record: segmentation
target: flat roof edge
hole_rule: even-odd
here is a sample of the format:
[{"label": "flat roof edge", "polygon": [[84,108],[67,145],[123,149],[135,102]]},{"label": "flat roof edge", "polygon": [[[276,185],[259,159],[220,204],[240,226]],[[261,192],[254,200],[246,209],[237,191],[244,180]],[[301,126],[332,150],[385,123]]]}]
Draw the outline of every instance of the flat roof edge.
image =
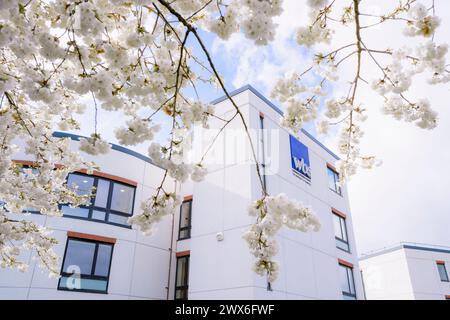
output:
[{"label": "flat roof edge", "polygon": [[392,247],[383,249],[380,250],[375,252],[366,254],[359,257],[360,261],[392,252],[402,249],[406,249],[417,250],[435,252],[445,253],[449,253],[450,255],[450,248],[438,247],[434,247],[425,245],[409,243],[402,243]]},{"label": "flat roof edge", "polygon": [[[116,144],[110,143],[112,149],[132,156],[139,159],[144,161],[157,167],[163,169],[162,167],[155,164],[153,162],[150,158],[143,155],[137,152]],[[52,135],[57,138],[70,138],[70,139],[75,141],[79,141],[80,138],[87,138],[87,137],[70,133],[65,132],[55,131]]]}]

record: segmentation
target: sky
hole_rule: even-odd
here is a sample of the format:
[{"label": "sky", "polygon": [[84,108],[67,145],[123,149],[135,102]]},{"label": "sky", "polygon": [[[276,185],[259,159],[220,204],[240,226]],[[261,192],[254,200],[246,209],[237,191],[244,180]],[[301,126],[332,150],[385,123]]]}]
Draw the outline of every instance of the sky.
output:
[{"label": "sky", "polygon": [[[360,170],[348,183],[349,195],[358,254],[362,254],[404,241],[450,246],[450,141],[450,105],[450,84],[434,86],[429,86],[424,78],[418,78],[407,94],[412,100],[425,97],[429,99],[433,108],[439,112],[439,126],[431,132],[421,129],[410,123],[400,122],[380,113],[382,99],[367,86],[362,86],[358,100],[368,109],[369,119],[364,125],[365,135],[362,140],[361,147],[363,154],[377,155],[383,162],[382,166],[372,170]],[[229,91],[249,83],[268,97],[276,79],[294,70],[301,71],[310,65],[312,51],[299,47],[294,41],[296,27],[308,24],[306,0],[284,0],[284,12],[277,20],[278,26],[276,38],[270,45],[263,47],[255,45],[241,34],[235,34],[227,41],[223,41],[205,32],[201,33],[224,80]],[[404,38],[399,23],[395,22],[364,31],[362,36],[367,46],[375,49],[396,48],[403,45],[418,44],[420,39]],[[435,36],[436,43],[450,43],[450,0],[436,0],[436,12],[443,20]],[[350,59],[339,72],[341,82],[327,89],[329,95],[334,96],[349,87],[346,83],[352,76],[354,61]],[[380,13],[397,1],[384,0],[362,0],[361,5],[365,13]],[[100,123],[100,129],[106,139],[114,142],[115,138],[109,129],[111,122],[119,123],[123,116],[100,111],[100,118],[110,119]],[[344,28],[334,34],[333,47],[353,41],[353,28]],[[363,76],[369,80],[380,76],[375,66],[366,57],[363,61]],[[223,95],[220,91],[203,86],[200,91],[202,100],[206,102]],[[326,137],[318,136],[331,150],[336,149],[336,131]],[[92,121],[85,121],[81,131],[89,132]],[[310,124],[307,128],[315,134],[314,128]],[[137,151],[146,151],[141,147],[137,146]],[[318,47],[328,52],[324,47]]]}]

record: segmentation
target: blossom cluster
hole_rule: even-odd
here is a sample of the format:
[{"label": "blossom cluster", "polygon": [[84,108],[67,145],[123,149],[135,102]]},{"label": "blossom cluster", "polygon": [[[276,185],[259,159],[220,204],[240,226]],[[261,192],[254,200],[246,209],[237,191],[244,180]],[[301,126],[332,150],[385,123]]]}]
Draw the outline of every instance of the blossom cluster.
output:
[{"label": "blossom cluster", "polygon": [[311,208],[295,200],[291,200],[283,193],[276,196],[267,196],[262,199],[255,201],[249,208],[249,214],[257,218],[257,220],[243,236],[247,242],[251,252],[255,256],[256,260],[254,267],[255,272],[262,276],[266,275],[269,283],[275,281],[278,275],[279,266],[273,259],[276,255],[278,251],[278,245],[276,239],[276,235],[283,225],[294,230],[305,232],[312,231],[318,231],[320,228],[320,223]]},{"label": "blossom cluster", "polygon": [[332,39],[333,30],[327,27],[328,0],[309,0],[307,3],[309,7],[310,24],[304,27],[299,27],[296,34],[296,40],[299,45],[305,46],[309,48],[319,43],[330,43],[331,37]]},{"label": "blossom cluster", "polygon": [[160,221],[163,217],[174,213],[175,209],[181,204],[181,198],[173,193],[164,193],[160,195],[156,195],[152,197],[141,205],[142,213],[133,216],[128,219],[128,223],[134,225],[138,226],[143,233],[147,235],[151,234],[153,225]]},{"label": "blossom cluster", "polygon": [[431,37],[434,33],[436,29],[440,24],[440,20],[438,16],[428,14],[428,10],[423,3],[416,3],[408,12],[408,18],[407,25],[404,31],[405,35],[410,36],[418,36]]},{"label": "blossom cluster", "polygon": [[215,33],[221,38],[226,40],[234,33],[242,29],[245,36],[253,41],[258,45],[265,45],[274,39],[276,28],[273,18],[281,14],[283,1],[281,0],[249,0],[245,1],[233,0],[226,4],[222,3],[222,6],[227,9],[225,15],[220,11],[218,16],[216,12],[212,12],[207,23],[209,30]]},{"label": "blossom cluster", "polygon": [[29,250],[35,250],[39,258],[39,265],[43,268],[49,269],[49,277],[59,277],[59,258],[52,248],[57,242],[54,238],[50,236],[51,231],[36,224],[30,221],[23,220],[19,221],[12,220],[7,218],[4,208],[0,208],[1,215],[0,216],[0,251],[2,254],[2,258],[0,261],[0,268],[15,268],[22,272],[27,271],[28,265],[24,262],[20,260],[19,256],[21,251],[19,247],[25,248]]},{"label": "blossom cluster", "polygon": [[123,127],[115,129],[115,134],[120,144],[125,145],[135,145],[149,140],[153,140],[154,135],[160,130],[160,125],[158,124],[151,126],[150,125],[151,120],[138,118],[134,118],[126,122],[127,127]]}]

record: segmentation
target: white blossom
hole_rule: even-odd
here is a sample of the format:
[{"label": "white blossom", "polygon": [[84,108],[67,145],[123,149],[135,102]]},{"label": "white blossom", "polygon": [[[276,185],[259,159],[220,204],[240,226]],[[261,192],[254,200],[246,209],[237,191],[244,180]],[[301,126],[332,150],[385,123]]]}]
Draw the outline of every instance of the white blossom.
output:
[{"label": "white blossom", "polygon": [[271,93],[271,97],[280,101],[280,102],[284,102],[293,97],[301,93],[306,91],[306,87],[299,84],[298,79],[299,81],[299,75],[295,72],[291,74],[279,79],[273,88]]},{"label": "white blossom", "polygon": [[329,43],[332,35],[332,31],[326,27],[322,27],[317,24],[312,25],[314,26],[300,27],[297,31],[296,39],[298,44],[303,45],[309,48],[316,44],[321,43]]},{"label": "white blossom", "polygon": [[191,175],[191,180],[195,182],[199,182],[202,181],[208,172],[207,169],[200,164],[196,164],[198,165],[195,165],[193,171]]},{"label": "white blossom", "polygon": [[129,218],[128,223],[138,226],[143,233],[147,235],[151,234],[153,225],[158,222],[165,216],[170,215],[174,213],[176,208],[181,204],[181,198],[172,193],[167,194],[166,193],[154,196],[146,202],[142,203],[141,207],[142,213]]},{"label": "white blossom", "polygon": [[255,201],[249,208],[249,214],[252,216],[257,216],[257,220],[243,236],[247,242],[251,252],[257,260],[254,266],[254,270],[261,276],[266,275],[268,282],[272,282],[276,280],[278,273],[278,264],[273,259],[276,255],[278,251],[278,245],[276,239],[277,233],[284,224],[289,228],[303,232],[312,231],[318,231],[320,228],[320,223],[310,207],[304,206],[302,203],[295,200],[289,200],[285,194],[280,194],[276,196],[267,196],[262,199]]},{"label": "white blossom", "polygon": [[411,20],[407,22],[407,26],[404,31],[404,34],[408,36],[418,36],[431,37],[434,33],[436,29],[440,24],[440,20],[439,17],[432,15],[428,15],[428,11],[424,5],[420,3],[418,3],[411,7],[408,13],[409,17]]},{"label": "white blossom", "polygon": [[101,139],[100,135],[96,134],[92,134],[89,138],[81,138],[79,139],[80,143],[79,149],[89,154],[94,155],[104,154],[107,153],[111,149],[111,145],[105,141]]},{"label": "white blossom", "polygon": [[133,119],[126,121],[127,127],[123,128],[118,128],[115,130],[115,134],[120,144],[127,145],[135,145],[143,142],[147,140],[153,140],[154,134],[160,130],[160,125],[158,124],[150,127],[150,121],[146,119],[134,118]]}]

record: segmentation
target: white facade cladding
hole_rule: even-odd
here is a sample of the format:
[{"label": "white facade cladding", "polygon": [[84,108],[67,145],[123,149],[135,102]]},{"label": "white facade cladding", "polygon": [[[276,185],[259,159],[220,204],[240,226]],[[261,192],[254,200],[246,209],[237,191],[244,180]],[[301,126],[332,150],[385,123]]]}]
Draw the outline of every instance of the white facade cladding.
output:
[{"label": "white facade cladding", "polygon": [[[281,112],[272,104],[251,87],[247,86],[231,94],[247,122],[251,132],[257,132],[263,127],[266,132],[263,138],[254,135],[254,143],[260,162],[266,165],[261,170],[265,175],[265,182],[269,194],[274,195],[281,193],[310,205],[319,217],[322,226],[319,232],[305,233],[283,228],[277,238],[281,248],[275,259],[280,265],[279,277],[272,285],[272,291],[268,291],[265,277],[261,277],[252,271],[254,260],[242,235],[254,221],[255,217],[248,216],[247,210],[250,203],[261,198],[261,187],[250,152],[240,152],[247,139],[238,116],[224,130],[223,139],[217,141],[215,146],[208,155],[210,172],[203,182],[183,186],[182,191],[185,196],[192,196],[192,223],[191,238],[177,242],[177,252],[190,252],[188,291],[189,299],[335,299],[352,298],[363,299],[364,295],[358,265],[351,217],[346,188],[341,188],[328,182],[333,178],[331,170],[337,157],[305,132],[301,133],[299,141],[304,151],[291,152],[292,141],[288,132],[279,125]],[[235,111],[228,99],[215,100],[216,115],[224,119],[230,119]],[[265,154],[262,158],[261,141],[264,145]],[[223,124],[221,120],[216,120],[217,127]],[[345,248],[346,243],[350,252],[337,248]],[[343,220],[343,227],[339,223],[338,217]],[[291,155],[302,159],[293,160]],[[335,235],[344,240],[337,240]]]},{"label": "white facade cladding", "polygon": [[[87,175],[75,176],[74,181],[105,186],[102,198],[98,193],[93,205],[85,211],[67,211],[76,217],[51,218],[32,213],[29,218],[54,230],[54,236],[60,241],[55,250],[62,257],[61,268],[63,274],[73,272],[70,265],[79,265],[82,275],[81,286],[88,289],[83,291],[67,290],[70,282],[61,285],[61,281],[50,279],[31,261],[28,273],[0,269],[0,298],[23,299],[158,299],[186,298],[191,299],[365,299],[359,269],[346,187],[339,187],[333,164],[338,158],[304,130],[296,139],[279,125],[281,112],[252,87],[248,86],[231,93],[249,127],[258,157],[267,191],[272,195],[283,193],[312,207],[321,222],[321,228],[319,232],[304,233],[283,228],[277,238],[281,249],[275,259],[280,265],[279,276],[268,291],[266,279],[255,274],[252,269],[254,259],[242,235],[256,219],[248,215],[248,205],[261,197],[261,188],[252,158],[249,152],[247,139],[239,116],[230,122],[205,159],[209,172],[204,181],[197,183],[188,182],[180,186],[168,180],[166,190],[176,190],[186,199],[178,212],[158,223],[152,235],[144,236],[136,229],[123,227],[123,215],[139,213],[140,202],[150,196],[161,181],[163,170],[153,165],[149,158],[115,145],[109,154],[100,156],[86,156],[87,160],[93,160],[102,168],[91,181]],[[211,129],[219,129],[223,122],[234,114],[232,103],[224,98],[214,101],[217,117],[211,124]],[[129,201],[115,199],[115,191],[133,195],[132,212],[128,211]],[[32,160],[23,155],[17,155],[17,160],[24,162]],[[213,130],[202,137],[207,140],[215,136]],[[73,147],[77,149],[77,137],[71,135]],[[115,183],[122,187],[115,190]],[[260,136],[261,128],[265,134]]]},{"label": "white facade cladding", "polygon": [[450,247],[444,247],[411,243],[402,243],[398,245],[365,255],[360,259],[360,264],[363,276],[367,299],[374,300],[403,300],[407,299],[426,300],[441,300],[450,299],[450,284],[449,280],[450,264]]}]

